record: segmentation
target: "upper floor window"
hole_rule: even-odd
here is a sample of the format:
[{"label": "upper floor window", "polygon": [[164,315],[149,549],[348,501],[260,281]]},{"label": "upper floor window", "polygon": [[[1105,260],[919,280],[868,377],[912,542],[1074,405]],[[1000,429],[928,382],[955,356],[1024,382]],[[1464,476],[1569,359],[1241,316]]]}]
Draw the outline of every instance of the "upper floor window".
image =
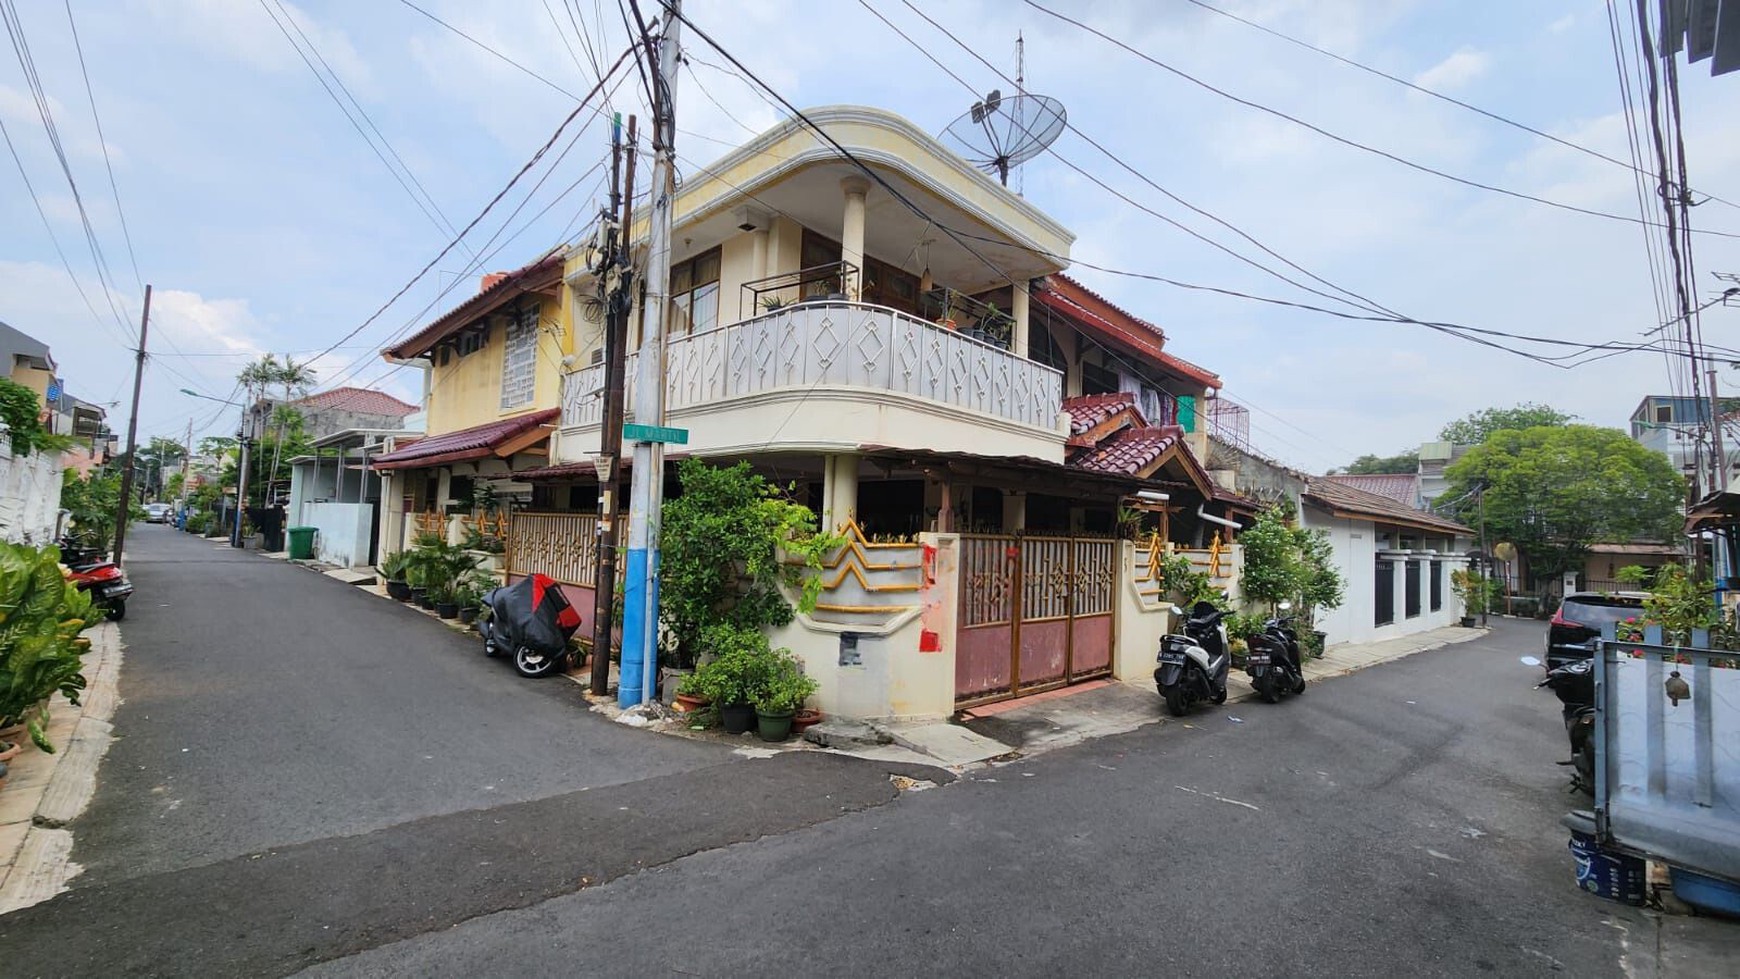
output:
[{"label": "upper floor window", "polygon": [[1671,404],[1665,405],[1657,405],[1654,410],[1656,423],[1669,423],[1673,422],[1673,409]]},{"label": "upper floor window", "polygon": [[534,399],[535,390],[539,313],[539,304],[533,303],[510,314],[505,330],[500,405],[503,411],[529,404]]},{"label": "upper floor window", "polygon": [[710,331],[718,326],[720,262],[720,249],[715,248],[690,260],[672,266],[670,285],[670,302],[667,312],[667,334],[673,337]]}]

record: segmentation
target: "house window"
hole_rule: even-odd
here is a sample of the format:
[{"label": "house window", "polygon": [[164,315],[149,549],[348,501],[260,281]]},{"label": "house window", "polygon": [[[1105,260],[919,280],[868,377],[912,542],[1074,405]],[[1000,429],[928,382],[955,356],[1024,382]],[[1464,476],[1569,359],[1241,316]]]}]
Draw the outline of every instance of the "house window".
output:
[{"label": "house window", "polygon": [[1082,385],[1082,395],[1119,393],[1119,379],[1116,371],[1084,360],[1081,365]]},{"label": "house window", "polygon": [[1441,611],[1443,604],[1443,561],[1433,560],[1430,565],[1430,611],[1435,612]]},{"label": "house window", "polygon": [[1655,422],[1659,424],[1670,423],[1673,421],[1673,412],[1671,403],[1666,405],[1658,405],[1654,407]]},{"label": "house window", "polygon": [[670,303],[667,312],[667,331],[669,336],[680,336],[707,332],[718,327],[718,315],[720,264],[720,249],[715,248],[693,259],[674,265],[671,272]]},{"label": "house window", "polygon": [[1422,561],[1410,560],[1405,563],[1405,614],[1407,618],[1418,618],[1421,613],[1421,595]]},{"label": "house window", "polygon": [[1374,581],[1374,624],[1379,627],[1392,624],[1395,620],[1394,597],[1394,562],[1379,557],[1376,562]]},{"label": "house window", "polygon": [[539,305],[534,303],[511,314],[505,330],[500,406],[504,411],[530,403],[533,399],[535,390]]}]

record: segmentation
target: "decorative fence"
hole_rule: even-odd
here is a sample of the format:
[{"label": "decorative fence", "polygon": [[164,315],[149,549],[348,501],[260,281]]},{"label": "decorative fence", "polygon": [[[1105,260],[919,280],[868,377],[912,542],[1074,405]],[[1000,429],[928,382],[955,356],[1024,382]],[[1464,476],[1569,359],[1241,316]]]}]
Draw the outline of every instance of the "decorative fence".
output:
[{"label": "decorative fence", "polygon": [[[667,407],[678,409],[788,388],[811,390],[823,386],[860,387],[934,400],[1040,428],[1053,428],[1062,406],[1062,373],[984,342],[888,308],[858,303],[800,303],[716,330],[672,340],[666,350]],[[603,369],[600,364],[563,375],[562,426],[568,428],[598,424],[601,419]],[[638,355],[630,355],[627,371],[630,404]]]},{"label": "decorative fence", "polygon": [[598,540],[598,518],[595,514],[516,512],[508,517],[504,566],[508,575],[525,575],[541,573],[563,584],[592,587],[595,583]]},{"label": "decorative fence", "polygon": [[850,519],[840,528],[847,542],[823,563],[821,595],[812,617],[818,621],[855,625],[868,628],[883,626],[897,617],[918,607],[918,594],[923,584],[923,546],[915,542],[882,542],[869,539],[855,520]]},{"label": "decorative fence", "polygon": [[1171,588],[1165,580],[1163,564],[1167,557],[1175,555],[1187,558],[1195,571],[1207,574],[1216,586],[1229,590],[1236,582],[1239,562],[1237,545],[1224,543],[1218,531],[1213,538],[1210,547],[1202,549],[1182,548],[1154,537],[1136,542],[1134,580],[1137,593],[1146,608],[1165,604]]}]

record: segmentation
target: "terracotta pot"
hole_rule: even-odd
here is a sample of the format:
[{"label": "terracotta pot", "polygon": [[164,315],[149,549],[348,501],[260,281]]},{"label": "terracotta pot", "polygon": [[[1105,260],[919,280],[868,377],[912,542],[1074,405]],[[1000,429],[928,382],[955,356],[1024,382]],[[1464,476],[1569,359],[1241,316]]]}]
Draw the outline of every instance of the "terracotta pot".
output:
[{"label": "terracotta pot", "polygon": [[687,713],[698,711],[710,705],[712,700],[704,696],[679,693],[675,694],[675,706],[678,711]]},{"label": "terracotta pot", "polygon": [[19,754],[23,749],[23,741],[0,741],[0,763],[6,762]]},{"label": "terracotta pot", "polygon": [[813,708],[800,708],[793,717],[792,724],[793,733],[801,734],[808,728],[822,721],[824,715],[821,710]]}]

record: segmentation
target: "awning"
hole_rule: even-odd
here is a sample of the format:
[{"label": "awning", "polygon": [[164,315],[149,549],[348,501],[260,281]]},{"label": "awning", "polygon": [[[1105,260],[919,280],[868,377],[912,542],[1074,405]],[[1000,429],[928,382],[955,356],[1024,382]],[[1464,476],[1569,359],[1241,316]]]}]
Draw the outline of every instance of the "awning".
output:
[{"label": "awning", "polygon": [[492,457],[506,458],[546,439],[560,413],[560,408],[549,408],[457,431],[426,437],[404,448],[375,458],[371,463],[373,468],[388,470],[437,466]]},{"label": "awning", "polygon": [[1690,534],[1732,526],[1740,524],[1740,492],[1726,491],[1717,491],[1706,496],[1688,510],[1684,532]]}]

